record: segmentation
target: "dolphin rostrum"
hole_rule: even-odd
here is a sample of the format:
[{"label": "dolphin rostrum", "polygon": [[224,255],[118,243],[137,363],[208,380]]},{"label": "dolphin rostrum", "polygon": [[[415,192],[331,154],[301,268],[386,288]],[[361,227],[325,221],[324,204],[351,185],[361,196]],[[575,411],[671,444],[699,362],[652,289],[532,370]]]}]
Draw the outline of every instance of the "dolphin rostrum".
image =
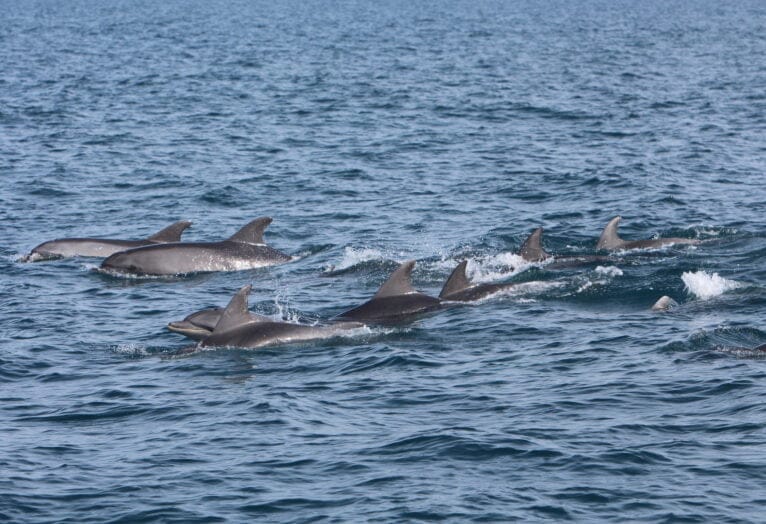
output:
[{"label": "dolphin rostrum", "polygon": [[396,324],[401,323],[423,314],[439,309],[441,305],[440,300],[416,291],[411,285],[411,274],[415,264],[414,259],[401,264],[370,300],[357,307],[341,313],[338,318],[366,323],[389,324]]},{"label": "dolphin rostrum", "polygon": [[136,247],[180,241],[182,233],[192,224],[188,221],[179,221],[165,228],[144,240],[124,240],[93,238],[64,238],[45,242],[37,246],[27,255],[20,261],[29,262],[74,257],[107,257],[117,252]]},{"label": "dolphin rostrum", "polygon": [[467,277],[466,272],[467,260],[463,260],[453,271],[447,280],[439,296],[440,299],[445,301],[466,302],[479,300],[496,293],[510,289],[518,285],[514,283],[497,284],[483,283],[472,283]]},{"label": "dolphin rostrum", "polygon": [[[180,321],[173,321],[168,324],[167,328],[171,331],[175,332],[196,340],[200,340],[210,335],[218,322],[224,310],[221,306],[212,308],[204,309],[191,314]],[[252,322],[261,322],[270,321],[270,318],[255,314],[251,312],[249,314]]]},{"label": "dolphin rostrum", "polygon": [[353,329],[360,329],[364,325],[354,322],[344,322],[320,326],[312,326],[271,320],[265,317],[254,317],[248,310],[248,298],[252,285],[246,285],[237,292],[223,311],[211,334],[207,336],[199,343],[199,347],[230,347],[253,348],[331,338]]},{"label": "dolphin rostrum", "polygon": [[673,237],[631,241],[626,241],[620,238],[617,230],[622,217],[617,215],[606,226],[601,235],[597,244],[596,248],[600,250],[608,250],[612,251],[617,250],[643,249],[660,247],[673,244],[683,244],[692,245],[699,244],[701,240],[695,239]]},{"label": "dolphin rostrum", "polygon": [[223,271],[233,271],[256,268],[284,263],[290,261],[291,257],[266,245],[263,240],[263,231],[273,220],[269,217],[261,217],[250,222],[227,240],[216,242],[181,242],[140,247],[116,253],[102,262],[100,270],[111,272],[144,275],[171,275],[198,272]]}]

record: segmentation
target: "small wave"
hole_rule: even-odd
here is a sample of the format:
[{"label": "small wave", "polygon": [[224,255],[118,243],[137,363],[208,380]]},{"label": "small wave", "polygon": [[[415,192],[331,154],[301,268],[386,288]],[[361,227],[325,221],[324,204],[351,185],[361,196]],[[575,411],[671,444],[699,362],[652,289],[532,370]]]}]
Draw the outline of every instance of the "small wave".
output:
[{"label": "small wave", "polygon": [[686,291],[703,300],[718,296],[728,291],[738,288],[743,285],[739,282],[723,278],[717,273],[710,274],[705,271],[699,271],[697,272],[684,272],[681,277],[685,285]]}]

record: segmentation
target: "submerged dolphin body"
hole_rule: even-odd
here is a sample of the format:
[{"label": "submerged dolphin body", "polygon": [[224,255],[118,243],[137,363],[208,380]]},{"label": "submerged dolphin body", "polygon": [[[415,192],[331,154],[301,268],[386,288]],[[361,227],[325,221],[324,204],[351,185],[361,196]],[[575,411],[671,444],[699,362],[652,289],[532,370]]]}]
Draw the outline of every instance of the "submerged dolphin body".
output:
[{"label": "submerged dolphin body", "polygon": [[616,216],[607,224],[602,233],[597,244],[596,248],[600,250],[608,250],[612,251],[621,250],[640,249],[655,248],[675,244],[697,245],[701,241],[697,239],[681,238],[675,237],[628,241],[621,239],[618,234],[618,229],[621,216]]},{"label": "submerged dolphin body", "polygon": [[439,309],[441,305],[441,300],[416,291],[411,285],[411,273],[415,265],[415,261],[411,260],[403,263],[380,288],[373,298],[357,307],[341,313],[337,318],[353,321],[389,325],[402,323],[421,315]]},{"label": "submerged dolphin body", "polygon": [[[181,334],[195,340],[201,340],[211,334],[220,319],[225,308],[219,307],[204,309],[191,314],[184,318],[183,320],[170,322],[167,327],[171,331]],[[251,322],[263,322],[270,321],[270,318],[258,315],[250,312],[249,314]]]},{"label": "submerged dolphin body", "polygon": [[557,256],[551,255],[544,250],[542,246],[542,235],[544,231],[542,227],[537,227],[530,235],[521,246],[519,254],[524,260],[532,263],[550,261],[544,265],[546,269],[563,269],[597,263],[605,263],[614,262],[615,260],[607,256],[589,255],[575,255]]},{"label": "submerged dolphin body", "polygon": [[445,301],[464,302],[477,301],[499,292],[506,291],[518,285],[514,283],[497,284],[483,283],[471,283],[466,274],[467,261],[465,259],[455,268],[446,282],[439,296],[440,299]]},{"label": "submerged dolphin body", "polygon": [[216,242],[201,242],[191,243],[181,242],[140,247],[114,254],[103,261],[100,269],[109,272],[143,275],[171,275],[198,272],[225,271],[233,271],[256,268],[284,263],[290,261],[291,257],[266,245],[263,240],[263,231],[273,220],[269,217],[263,217],[251,221],[227,240]]},{"label": "submerged dolphin body", "polygon": [[63,238],[44,242],[32,249],[30,253],[21,259],[21,261],[28,262],[74,257],[107,257],[113,254],[127,249],[150,245],[175,242],[179,242],[182,234],[192,223],[188,221],[179,221],[165,228],[153,235],[143,240],[126,240],[91,238]]},{"label": "submerged dolphin body", "polygon": [[248,297],[252,286],[246,285],[238,291],[224,310],[220,313],[220,317],[211,334],[202,339],[198,347],[228,347],[257,348],[298,342],[302,342],[336,337],[345,332],[363,327],[363,325],[355,322],[345,322],[319,326],[313,326],[269,320],[264,317],[254,317],[248,310]]}]

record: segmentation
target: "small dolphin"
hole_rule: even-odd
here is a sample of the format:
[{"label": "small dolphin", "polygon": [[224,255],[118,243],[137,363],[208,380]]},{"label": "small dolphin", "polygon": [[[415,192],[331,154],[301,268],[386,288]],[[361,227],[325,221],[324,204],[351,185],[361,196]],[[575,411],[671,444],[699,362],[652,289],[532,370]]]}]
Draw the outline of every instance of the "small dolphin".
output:
[{"label": "small dolphin", "polygon": [[[182,320],[170,322],[167,327],[171,331],[175,332],[196,340],[200,340],[210,335],[218,322],[224,310],[221,306],[205,309],[190,314]],[[256,322],[263,322],[270,321],[270,318],[255,314],[250,312],[251,321]]]},{"label": "small dolphin", "polygon": [[109,272],[145,275],[171,275],[198,272],[223,271],[233,271],[256,268],[284,263],[290,261],[291,257],[266,245],[263,240],[263,232],[273,219],[269,217],[263,217],[251,221],[227,240],[216,242],[199,242],[193,243],[181,242],[140,247],[116,253],[103,261],[100,269]]},{"label": "small dolphin", "polygon": [[187,221],[179,221],[165,228],[144,240],[125,240],[90,238],[64,238],[45,242],[32,249],[30,253],[22,258],[22,262],[31,262],[73,257],[107,257],[117,252],[136,247],[180,241],[182,234],[192,223]]},{"label": "small dolphin", "polygon": [[361,305],[340,314],[337,318],[367,323],[374,323],[388,325],[405,322],[417,316],[439,309],[441,305],[440,300],[416,291],[411,284],[411,273],[415,265],[415,261],[411,260],[403,263],[380,288],[373,298]]},{"label": "small dolphin", "polygon": [[613,258],[605,256],[583,255],[569,255],[561,256],[548,254],[542,247],[542,236],[544,231],[542,227],[538,227],[529,236],[521,246],[519,254],[524,260],[532,263],[539,262],[549,261],[544,267],[547,269],[563,269],[590,264],[616,262]]},{"label": "small dolphin", "polygon": [[274,321],[262,317],[255,319],[248,309],[248,296],[253,286],[247,285],[240,289],[231,300],[225,309],[220,313],[220,317],[211,334],[207,336],[199,343],[199,347],[228,347],[257,348],[282,344],[331,338],[350,330],[360,328],[364,325],[354,322],[344,322],[321,326],[313,326]]},{"label": "small dolphin", "polygon": [[642,249],[660,247],[673,244],[680,244],[695,245],[700,243],[699,239],[679,238],[675,237],[630,241],[626,241],[620,238],[617,231],[622,216],[615,216],[606,226],[601,235],[597,244],[596,248],[600,250],[608,250],[612,251],[619,250]]},{"label": "small dolphin", "polygon": [[467,261],[465,259],[455,268],[446,282],[439,296],[440,299],[445,301],[466,302],[480,300],[490,295],[510,289],[518,284],[512,283],[499,284],[481,283],[477,284],[471,283],[466,274]]}]

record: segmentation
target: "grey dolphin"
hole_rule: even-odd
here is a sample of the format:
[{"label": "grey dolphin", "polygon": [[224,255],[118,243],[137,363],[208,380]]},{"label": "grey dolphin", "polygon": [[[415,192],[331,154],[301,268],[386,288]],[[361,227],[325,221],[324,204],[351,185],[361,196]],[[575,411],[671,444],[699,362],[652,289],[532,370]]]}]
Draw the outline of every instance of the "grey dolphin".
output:
[{"label": "grey dolphin", "polygon": [[455,268],[446,282],[439,296],[440,299],[447,301],[466,302],[479,300],[496,293],[510,289],[518,285],[514,283],[497,284],[483,283],[476,284],[471,283],[466,274],[467,261],[465,259]]},{"label": "grey dolphin", "polygon": [[411,273],[415,265],[415,261],[411,260],[403,263],[380,288],[373,298],[359,306],[339,314],[338,318],[366,323],[389,324],[399,324],[420,315],[439,309],[441,305],[440,300],[416,291],[411,284]]},{"label": "grey dolphin", "polygon": [[252,285],[247,285],[240,289],[221,313],[219,319],[210,335],[202,339],[198,347],[230,347],[257,348],[282,344],[332,338],[350,330],[363,327],[363,325],[355,322],[344,322],[321,326],[313,326],[268,320],[261,317],[255,320],[248,310],[248,298]]},{"label": "grey dolphin", "polygon": [[550,261],[545,266],[546,269],[563,269],[585,265],[589,264],[614,262],[616,260],[607,256],[589,255],[569,255],[561,256],[548,254],[542,247],[542,236],[544,231],[542,227],[538,227],[529,236],[521,246],[519,254],[525,261],[536,262]]},{"label": "grey dolphin", "polygon": [[[204,309],[191,314],[180,321],[173,321],[168,324],[167,328],[171,331],[175,332],[196,340],[200,340],[210,335],[218,322],[224,310],[221,306],[212,308]],[[252,322],[263,322],[270,321],[270,318],[255,314],[250,311],[249,315]]]},{"label": "grey dolphin", "polygon": [[102,262],[100,270],[111,272],[144,275],[171,275],[198,272],[223,271],[233,271],[256,268],[284,263],[290,261],[291,257],[266,245],[263,240],[263,231],[273,220],[269,217],[261,217],[250,222],[227,240],[216,242],[198,242],[192,243],[182,242],[140,247],[116,253]]},{"label": "grey dolphin", "polygon": [[596,248],[600,250],[624,250],[654,248],[674,244],[680,244],[695,245],[701,242],[697,239],[681,238],[675,237],[630,241],[626,241],[620,238],[617,230],[622,217],[617,215],[607,224],[602,233],[597,244]]},{"label": "grey dolphin", "polygon": [[117,252],[132,248],[163,243],[179,242],[182,234],[192,223],[188,221],[179,221],[165,228],[144,240],[126,240],[91,238],[63,238],[44,242],[32,249],[30,253],[21,259],[21,261],[28,262],[74,257],[107,257]]},{"label": "grey dolphin", "polygon": [[542,247],[542,240],[543,228],[539,227],[534,230],[524,242],[520,248],[519,255],[525,260],[531,262],[541,262],[551,257]]}]

